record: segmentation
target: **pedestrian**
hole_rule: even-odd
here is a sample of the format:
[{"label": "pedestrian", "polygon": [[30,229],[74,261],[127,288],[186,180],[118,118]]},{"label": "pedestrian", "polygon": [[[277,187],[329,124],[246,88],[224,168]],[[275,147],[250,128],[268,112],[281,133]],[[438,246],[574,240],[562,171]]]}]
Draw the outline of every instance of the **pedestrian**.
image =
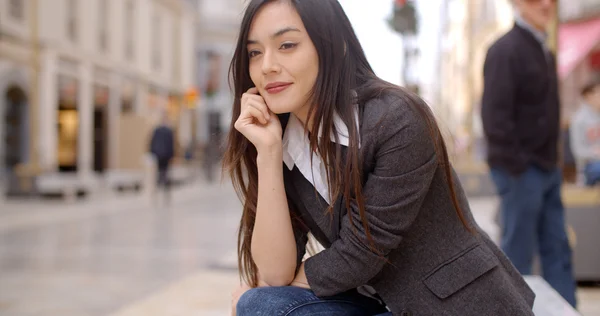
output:
[{"label": "pedestrian", "polygon": [[572,253],[566,233],[564,209],[561,197],[562,176],[558,164],[558,144],[560,132],[558,82],[554,55],[545,44],[547,35],[545,31],[555,14],[556,0],[512,0],[517,17],[514,27],[489,47],[484,65],[484,88],[482,100],[482,120],[488,147],[487,159],[491,170],[491,174],[501,200],[501,216],[502,230],[501,247],[522,275],[532,274],[533,257],[537,252],[540,256],[543,278],[575,308],[576,304],[575,292],[576,286],[573,275]]},{"label": "pedestrian", "polygon": [[583,169],[584,178],[586,185],[593,186],[600,183],[600,79],[596,79],[585,85],[582,91],[583,103],[573,117],[571,129],[571,142],[573,151],[579,166]]},{"label": "pedestrian", "polygon": [[[169,119],[166,113],[161,117],[161,123],[153,130],[150,146],[150,151],[156,160],[158,169],[157,178],[157,189],[162,189],[164,193],[166,203],[170,203],[171,197],[171,183],[169,177],[169,168],[174,156],[174,136],[173,131],[169,125]],[[156,191],[156,197],[158,197],[158,190]]]},{"label": "pedestrian", "polygon": [[[244,15],[231,68],[235,94],[231,127],[224,162],[242,199],[243,210],[238,239],[240,270],[244,283],[234,292],[232,304],[238,315],[521,315],[532,315],[534,294],[501,251],[475,223],[462,188],[449,164],[446,147],[429,107],[415,94],[381,80],[374,73],[346,15],[337,0],[308,0],[286,1],[251,0]],[[309,232],[325,249],[304,260]]]}]

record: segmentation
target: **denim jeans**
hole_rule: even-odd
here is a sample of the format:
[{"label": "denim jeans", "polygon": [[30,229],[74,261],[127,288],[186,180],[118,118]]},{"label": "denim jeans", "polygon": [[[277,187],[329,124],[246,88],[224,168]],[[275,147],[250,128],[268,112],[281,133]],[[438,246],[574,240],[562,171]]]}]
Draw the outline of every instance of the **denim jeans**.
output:
[{"label": "denim jeans", "polygon": [[574,279],[572,264],[572,253],[566,232],[564,210],[561,198],[561,173],[558,168],[551,171],[546,171],[531,165],[522,175],[514,176],[501,169],[492,168],[491,173],[501,199],[501,214],[502,234],[501,247],[521,274],[529,276],[532,272],[534,254],[539,253],[544,279],[575,308],[576,302],[575,293],[576,283]]},{"label": "denim jeans", "polygon": [[331,297],[323,298],[319,298],[310,290],[303,289],[298,287],[287,286],[285,287],[269,287],[255,288],[248,291],[241,296],[237,304],[236,309],[238,316],[253,316],[257,315],[266,316],[314,316],[318,315],[323,316],[364,316],[368,315],[391,316],[392,314],[387,312],[387,309],[376,300],[370,298],[362,295],[355,291],[351,291]]},{"label": "denim jeans", "polygon": [[600,160],[598,161],[593,161],[588,163],[585,167],[584,171],[586,183],[586,185],[591,186],[593,186],[597,184],[600,184]]}]

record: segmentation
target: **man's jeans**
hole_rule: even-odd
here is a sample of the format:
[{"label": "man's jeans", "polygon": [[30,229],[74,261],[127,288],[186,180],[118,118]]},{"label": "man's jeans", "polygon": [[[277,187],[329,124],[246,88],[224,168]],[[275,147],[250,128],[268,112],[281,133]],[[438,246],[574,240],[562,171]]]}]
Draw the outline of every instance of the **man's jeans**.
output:
[{"label": "man's jeans", "polygon": [[289,286],[285,287],[264,287],[251,289],[241,296],[236,307],[237,316],[273,315],[286,316],[312,316],[317,315],[340,316],[364,316],[368,315],[391,316],[387,311],[385,307],[375,300],[359,294],[355,291],[350,292],[326,298],[319,298],[310,290],[303,289],[298,287]]},{"label": "man's jeans", "polygon": [[538,250],[544,279],[556,290],[575,308],[576,302],[575,293],[576,283],[574,279],[572,265],[572,252],[567,238],[564,213],[564,209],[561,198],[561,174],[558,169],[547,171],[531,166],[522,175],[514,176],[501,169],[492,168],[491,173],[501,199],[501,214],[502,234],[501,247],[521,274],[526,275],[531,275],[534,255]]},{"label": "man's jeans", "polygon": [[586,183],[586,185],[591,186],[593,186],[597,184],[600,184],[600,161],[593,161],[588,163],[585,167],[584,171]]}]

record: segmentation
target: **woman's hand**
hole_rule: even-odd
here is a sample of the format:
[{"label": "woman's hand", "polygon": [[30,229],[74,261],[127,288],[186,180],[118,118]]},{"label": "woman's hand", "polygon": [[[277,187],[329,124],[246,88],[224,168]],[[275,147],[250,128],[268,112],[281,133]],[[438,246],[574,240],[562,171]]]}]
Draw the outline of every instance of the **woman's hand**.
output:
[{"label": "woman's hand", "polygon": [[308,283],[307,277],[306,277],[304,265],[305,266],[304,262],[303,261],[294,279],[290,285],[306,289],[310,289],[310,285]]},{"label": "woman's hand", "polygon": [[[249,286],[244,282],[241,283],[232,293],[232,316],[236,316],[236,307],[239,300],[242,295],[252,288]],[[258,283],[258,287],[268,287],[269,285],[259,278]]]},{"label": "woman's hand", "polygon": [[282,139],[282,127],[277,116],[269,110],[263,98],[258,93],[257,88],[252,88],[242,95],[241,102],[241,110],[240,115],[235,123],[234,127],[254,145],[259,153],[266,153],[281,149]]},{"label": "woman's hand", "polygon": [[232,292],[232,316],[236,316],[236,306],[241,296],[247,291],[251,289],[251,287],[250,287],[243,282],[243,283]]}]

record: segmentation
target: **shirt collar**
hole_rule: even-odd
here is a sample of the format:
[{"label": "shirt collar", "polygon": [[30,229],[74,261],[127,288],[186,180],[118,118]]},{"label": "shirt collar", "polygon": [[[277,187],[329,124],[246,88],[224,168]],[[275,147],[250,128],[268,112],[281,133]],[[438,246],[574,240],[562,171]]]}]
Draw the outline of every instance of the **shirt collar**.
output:
[{"label": "shirt collar", "polygon": [[547,33],[539,30],[534,27],[529,23],[518,13],[516,13],[515,16],[515,21],[517,25],[524,29],[528,31],[545,47],[548,35],[547,34]]},{"label": "shirt collar", "polygon": [[[283,137],[283,159],[288,168],[292,170],[295,164],[311,160],[311,156],[310,145],[307,132],[305,131],[303,123],[293,114],[291,112]],[[336,112],[333,119],[338,138],[338,143],[343,146],[349,146],[349,131],[347,126]],[[359,128],[358,115],[358,108],[356,105],[355,112],[355,121],[357,125],[357,129]],[[336,142],[335,135],[332,130],[330,137],[332,142]],[[319,130],[319,137],[322,137],[322,125]],[[321,158],[314,161],[320,162]]]}]

